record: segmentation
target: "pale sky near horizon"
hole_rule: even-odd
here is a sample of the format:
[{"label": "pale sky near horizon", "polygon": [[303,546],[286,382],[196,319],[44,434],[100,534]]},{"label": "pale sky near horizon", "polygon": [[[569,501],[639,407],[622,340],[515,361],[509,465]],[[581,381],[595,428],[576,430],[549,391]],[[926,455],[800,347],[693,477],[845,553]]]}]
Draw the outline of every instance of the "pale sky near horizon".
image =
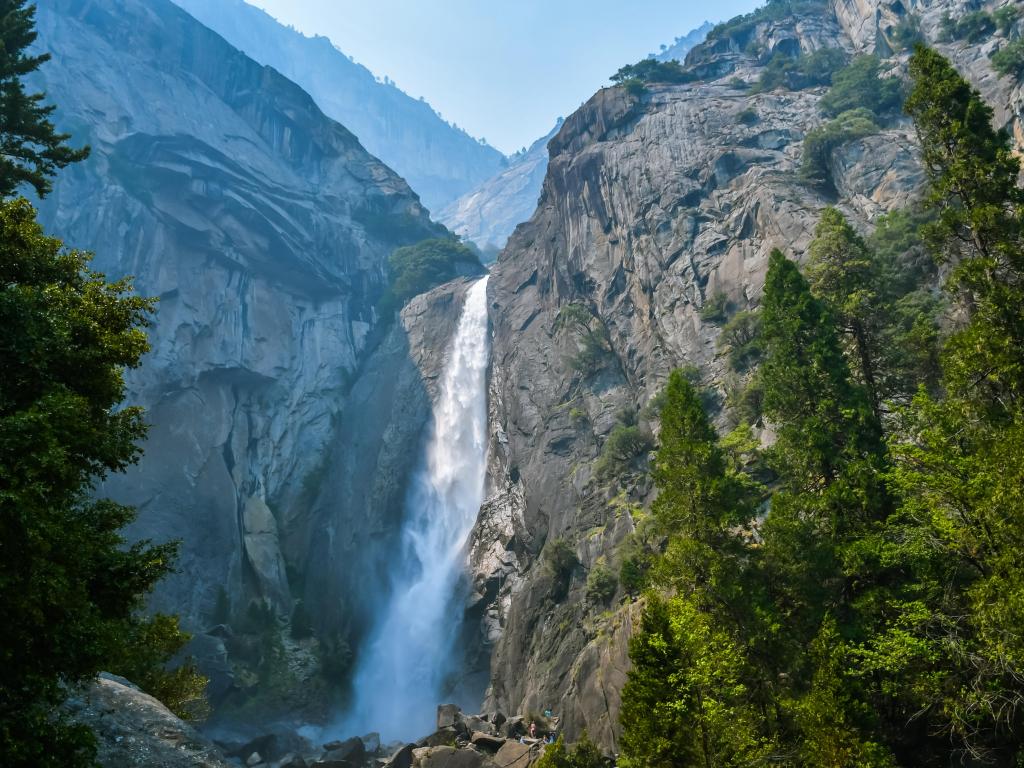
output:
[{"label": "pale sky near horizon", "polygon": [[718,22],[755,9],[763,0],[720,0],[713,2],[677,0],[433,0],[247,0],[307,35],[321,34],[380,77],[388,76],[409,95],[425,98],[444,118],[509,154],[546,134],[559,116],[567,116],[607,81],[620,66],[638,61],[707,21]]}]

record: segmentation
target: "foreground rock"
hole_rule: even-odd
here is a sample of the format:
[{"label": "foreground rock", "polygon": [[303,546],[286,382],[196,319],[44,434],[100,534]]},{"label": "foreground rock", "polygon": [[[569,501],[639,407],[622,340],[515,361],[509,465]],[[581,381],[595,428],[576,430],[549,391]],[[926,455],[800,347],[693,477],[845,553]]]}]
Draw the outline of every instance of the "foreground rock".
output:
[{"label": "foreground rock", "polygon": [[219,750],[192,727],[177,717],[156,699],[121,679],[103,675],[94,683],[68,700],[66,707],[73,720],[87,726],[95,733],[98,743],[98,763],[105,768],[227,768],[230,764]]}]

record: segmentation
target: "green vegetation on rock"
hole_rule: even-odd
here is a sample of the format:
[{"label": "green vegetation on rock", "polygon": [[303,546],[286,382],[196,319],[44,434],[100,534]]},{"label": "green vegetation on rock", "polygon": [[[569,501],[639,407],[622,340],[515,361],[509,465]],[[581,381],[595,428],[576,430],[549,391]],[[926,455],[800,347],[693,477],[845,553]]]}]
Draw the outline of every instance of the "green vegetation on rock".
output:
[{"label": "green vegetation on rock", "polygon": [[1014,77],[1018,79],[1024,78],[1024,37],[1008,43],[992,54],[991,59],[994,69],[1002,75]]},{"label": "green vegetation on rock", "polygon": [[878,133],[880,129],[873,114],[869,109],[861,107],[842,113],[824,125],[809,132],[805,138],[802,164],[800,171],[801,178],[808,183],[827,188],[833,185],[830,166],[832,155],[835,150],[851,141]]},{"label": "green vegetation on rock", "polygon": [[[664,407],[655,476],[659,491],[653,509],[665,552],[646,550],[656,560],[640,628],[630,643],[632,665],[622,702],[622,764],[633,767],[780,764],[803,766],[1018,765],[1024,740],[1024,639],[1024,565],[1019,558],[1024,504],[1024,193],[1018,182],[1022,166],[1006,133],[992,128],[993,112],[943,57],[920,45],[911,59],[907,109],[920,133],[929,186],[923,208],[885,217],[872,237],[861,238],[836,210],[825,210],[810,251],[809,280],[778,250],[771,255],[761,314],[765,355],[756,375],[775,440],[761,450],[747,427],[720,439],[706,418],[696,392],[683,375],[673,375]],[[918,263],[924,247],[945,267],[945,292],[955,308],[940,333],[927,286],[938,274]],[[936,382],[914,358],[885,348],[906,346],[922,316],[931,328],[922,339],[933,348]]]},{"label": "green vegetation on rock", "polygon": [[620,85],[661,83],[668,84],[679,84],[692,82],[697,78],[677,61],[662,62],[652,58],[646,58],[634,64],[624,66],[609,78],[612,82]]},{"label": "green vegetation on rock", "polygon": [[396,249],[389,258],[390,292],[383,303],[386,308],[399,307],[415,296],[426,292],[461,275],[482,274],[484,270],[476,253],[457,239],[435,238]]},{"label": "green vegetation on rock", "polygon": [[833,75],[843,67],[846,62],[846,55],[842,50],[833,48],[824,48],[807,55],[792,56],[782,51],[776,51],[768,60],[754,91],[770,91],[783,86],[790,90],[798,90],[830,84],[833,80]]}]

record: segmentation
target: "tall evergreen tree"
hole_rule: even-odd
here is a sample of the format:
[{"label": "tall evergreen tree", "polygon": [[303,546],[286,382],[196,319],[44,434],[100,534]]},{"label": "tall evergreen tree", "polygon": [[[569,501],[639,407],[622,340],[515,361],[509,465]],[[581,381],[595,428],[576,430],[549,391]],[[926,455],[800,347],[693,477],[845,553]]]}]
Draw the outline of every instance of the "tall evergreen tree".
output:
[{"label": "tall evergreen tree", "polygon": [[[127,673],[182,715],[200,714],[205,681],[190,664],[169,672],[163,666],[188,639],[173,616],[145,617],[142,602],[154,583],[173,567],[176,544],[127,543],[119,531],[135,518],[135,510],[94,496],[95,485],[111,472],[122,471],[139,457],[138,442],[147,431],[140,408],[123,406],[125,369],[137,366],[148,347],[144,330],[153,302],[133,294],[128,279],[112,283],[88,268],[89,256],[44,235],[27,200],[0,201],[0,445],[0,688],[0,762],[7,768],[92,766],[95,739],[87,729],[67,723],[58,707],[74,685],[91,680],[101,669]],[[88,150],[70,150],[48,119],[54,107],[42,105],[43,94],[27,94],[22,79],[48,59],[24,53],[34,40],[34,7],[23,0],[0,0],[0,197],[8,197],[26,182],[42,197],[50,191],[50,176],[58,169],[85,157]]]},{"label": "tall evergreen tree", "polygon": [[971,320],[948,341],[944,370],[946,386],[986,404],[999,413],[1024,397],[1024,280],[1024,190],[1019,185],[1020,162],[1005,131],[993,129],[993,111],[940,53],[919,45],[909,64],[914,86],[906,102],[906,111],[913,117],[922,149],[922,157],[929,182],[928,204],[937,212],[937,221],[930,229],[930,239],[938,257],[954,265],[947,286]]},{"label": "tall evergreen tree", "polygon": [[761,371],[765,414],[777,427],[777,441],[770,455],[787,491],[821,498],[836,497],[827,503],[834,518],[830,523],[833,534],[840,534],[845,526],[840,518],[875,516],[878,510],[870,507],[878,500],[855,491],[849,484],[852,471],[861,464],[860,479],[869,484],[873,466],[883,451],[880,428],[865,392],[851,380],[850,371],[840,344],[834,316],[822,302],[814,297],[798,266],[777,250],[771,254],[763,301],[763,334],[768,352]]},{"label": "tall evergreen tree", "polygon": [[808,276],[815,294],[826,301],[835,313],[843,332],[849,337],[853,348],[850,356],[868,397],[876,420],[880,419],[882,388],[880,378],[881,304],[880,287],[881,275],[876,261],[864,242],[837,209],[830,207],[824,210],[809,250]]},{"label": "tall evergreen tree", "polygon": [[947,287],[963,310],[941,356],[945,394],[939,399],[921,393],[904,415],[905,421],[891,448],[897,462],[890,481],[902,493],[902,516],[919,523],[918,537],[949,564],[942,593],[928,604],[935,617],[920,631],[933,639],[941,627],[941,645],[946,650],[933,705],[941,708],[943,728],[969,754],[1009,760],[1024,746],[1024,637],[1024,567],[1019,559],[1024,542],[1024,358],[1024,194],[1018,185],[1020,162],[1012,153],[1008,135],[991,127],[992,111],[942,56],[919,46],[911,59],[912,91],[906,105],[920,134],[929,180],[928,202],[939,214],[929,237],[938,257],[953,264]]},{"label": "tall evergreen tree", "polygon": [[26,0],[0,0],[0,38],[3,44],[0,48],[0,197],[10,197],[24,184],[30,184],[41,198],[51,191],[50,178],[57,170],[86,158],[89,152],[88,148],[74,150],[65,143],[71,136],[58,133],[49,118],[56,107],[44,104],[45,93],[27,93],[23,78],[36,70],[49,59],[49,55],[28,55],[26,51],[36,39],[35,22],[35,6]]},{"label": "tall evergreen tree", "polygon": [[88,257],[44,236],[30,204],[23,200],[0,204],[0,359],[4,373],[0,380],[0,595],[0,752],[5,766],[73,766],[89,764],[89,735],[64,725],[54,709],[68,693],[65,686],[85,680],[124,654],[123,638],[131,632],[140,599],[172,565],[174,545],[126,544],[118,531],[135,517],[133,509],[91,497],[90,489],[108,473],[123,470],[139,456],[136,442],[146,433],[140,408],[118,408],[125,394],[122,369],[136,366],[147,345],[143,327],[152,303],[131,294],[126,281],[111,284],[87,269]]}]

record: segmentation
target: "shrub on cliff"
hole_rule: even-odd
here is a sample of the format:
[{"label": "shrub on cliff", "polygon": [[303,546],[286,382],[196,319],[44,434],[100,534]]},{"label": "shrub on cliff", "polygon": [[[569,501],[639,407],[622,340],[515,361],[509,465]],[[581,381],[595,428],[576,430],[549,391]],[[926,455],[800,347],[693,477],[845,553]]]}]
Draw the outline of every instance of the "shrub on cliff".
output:
[{"label": "shrub on cliff", "polygon": [[618,585],[618,581],[615,575],[603,562],[599,561],[590,570],[587,580],[587,600],[596,605],[602,605],[607,603],[615,593]]},{"label": "shrub on cliff", "polygon": [[794,57],[781,50],[775,51],[769,59],[754,90],[759,91],[769,91],[781,87],[796,90],[831,84],[834,73],[846,64],[846,54],[839,48],[824,48],[807,55],[801,55]]},{"label": "shrub on cliff", "polygon": [[965,41],[971,43],[977,43],[994,33],[997,27],[996,21],[990,13],[978,10],[955,18],[946,13],[940,21],[940,35],[944,40]]},{"label": "shrub on cliff", "polygon": [[390,279],[389,294],[384,301],[385,309],[399,308],[413,297],[430,290],[462,274],[480,274],[484,271],[479,259],[474,251],[456,239],[432,238],[413,245],[399,248],[392,253],[388,261]]},{"label": "shrub on cliff", "polygon": [[809,132],[805,138],[803,148],[803,158],[799,176],[805,181],[819,187],[830,188],[833,184],[830,165],[833,152],[840,147],[854,140],[877,133],[880,129],[876,122],[872,113],[867,108],[859,108],[842,113],[824,125]]},{"label": "shrub on cliff", "polygon": [[609,79],[616,84],[627,84],[632,82],[644,84],[649,83],[655,83],[678,84],[692,82],[696,79],[695,75],[687,70],[677,61],[662,62],[648,57],[634,64],[623,66]]},{"label": "shrub on cliff", "polygon": [[881,117],[901,110],[903,97],[900,81],[894,77],[879,77],[880,64],[878,57],[871,55],[857,56],[851,63],[834,74],[829,91],[822,98],[819,106],[826,115],[834,118],[845,112],[860,108],[866,108],[876,116]]},{"label": "shrub on cliff", "polygon": [[1024,37],[1007,44],[992,54],[991,61],[994,69],[1002,75],[1019,79],[1024,78]]},{"label": "shrub on cliff", "polygon": [[653,447],[653,440],[649,432],[640,426],[619,423],[612,430],[606,439],[600,455],[594,465],[594,475],[601,480],[609,480],[620,476],[628,472],[636,460],[650,451]]},{"label": "shrub on cliff", "polygon": [[542,553],[542,560],[548,575],[552,581],[552,595],[555,600],[561,600],[565,595],[570,585],[573,573],[579,564],[575,551],[570,543],[565,538],[556,538],[546,543]]}]

